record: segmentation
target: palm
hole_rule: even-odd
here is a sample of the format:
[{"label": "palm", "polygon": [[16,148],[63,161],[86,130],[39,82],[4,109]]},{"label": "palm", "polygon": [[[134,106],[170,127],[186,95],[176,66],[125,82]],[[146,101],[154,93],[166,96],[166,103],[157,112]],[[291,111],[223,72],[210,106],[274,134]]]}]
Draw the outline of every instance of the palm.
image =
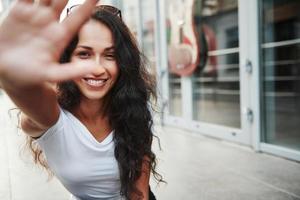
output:
[{"label": "palm", "polygon": [[[23,1],[19,1],[16,3],[2,23],[0,29],[0,64],[5,70],[5,76],[12,80],[29,83],[39,82],[47,80],[57,81],[74,77],[85,73],[82,68],[80,69],[66,69],[66,66],[59,66],[58,61],[62,52],[73,36],[83,23],[88,17],[96,1],[89,0],[83,9],[84,13],[77,13],[70,17],[62,23],[58,23],[58,17],[62,9],[65,5],[67,1],[63,0],[58,0],[60,1],[56,7],[43,5],[37,5]],[[65,72],[63,76],[61,72]]]}]

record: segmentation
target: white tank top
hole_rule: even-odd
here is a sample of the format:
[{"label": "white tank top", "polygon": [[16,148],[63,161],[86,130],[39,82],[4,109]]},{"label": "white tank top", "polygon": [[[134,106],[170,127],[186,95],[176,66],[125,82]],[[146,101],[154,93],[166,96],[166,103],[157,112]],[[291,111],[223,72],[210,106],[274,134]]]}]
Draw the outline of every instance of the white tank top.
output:
[{"label": "white tank top", "polygon": [[119,200],[123,198],[120,195],[120,181],[118,164],[114,156],[115,145],[113,139],[113,131],[101,142],[98,142],[80,121],[68,111],[61,109],[58,121],[40,137],[37,141],[44,152],[49,166],[50,168],[61,182],[72,195],[74,199],[87,200]]}]

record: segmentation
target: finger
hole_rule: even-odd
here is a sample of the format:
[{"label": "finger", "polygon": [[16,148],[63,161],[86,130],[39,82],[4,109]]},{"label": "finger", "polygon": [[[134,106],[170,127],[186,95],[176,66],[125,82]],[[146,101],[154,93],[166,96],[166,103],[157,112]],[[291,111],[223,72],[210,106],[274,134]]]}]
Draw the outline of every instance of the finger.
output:
[{"label": "finger", "polygon": [[13,13],[13,17],[14,15],[19,21],[26,22],[32,18],[32,13],[36,12],[38,8],[36,6],[32,6],[31,2],[27,1],[27,2],[23,0],[22,2],[15,4],[16,5],[12,8],[11,13]]},{"label": "finger", "polygon": [[40,4],[45,6],[49,6],[51,4],[51,0],[40,0]]},{"label": "finger", "polygon": [[[41,7],[43,8],[39,8],[40,12],[35,12],[37,13],[29,18],[31,18],[30,22],[32,23],[30,24],[36,25],[40,27],[44,27],[46,25],[50,26],[48,24],[56,19],[55,17],[56,17],[52,10],[46,7]],[[54,34],[52,33],[51,33],[52,35]]]},{"label": "finger", "polygon": [[68,0],[52,0],[51,5],[51,6],[57,15],[58,18],[65,7],[68,2]]},{"label": "finger", "polygon": [[35,1],[33,0],[17,0],[20,2],[29,3],[33,3]]},{"label": "finger", "polygon": [[89,19],[94,7],[98,1],[99,0],[87,0],[69,15],[62,23],[63,25],[66,29],[68,33],[68,37],[67,40],[71,40],[71,39],[78,31],[85,22]]},{"label": "finger", "polygon": [[52,66],[49,66],[45,72],[46,81],[56,82],[69,80],[72,79],[84,76],[85,75],[93,72],[96,68],[93,62],[87,61],[85,62],[83,61],[79,63],[78,63],[56,64]]}]

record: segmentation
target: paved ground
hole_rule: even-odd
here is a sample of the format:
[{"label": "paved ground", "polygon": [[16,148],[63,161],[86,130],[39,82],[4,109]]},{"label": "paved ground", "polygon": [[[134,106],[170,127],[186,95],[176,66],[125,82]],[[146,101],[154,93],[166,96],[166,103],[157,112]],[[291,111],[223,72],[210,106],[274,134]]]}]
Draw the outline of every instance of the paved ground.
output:
[{"label": "paved ground", "polygon": [[[156,132],[161,140],[162,152],[155,141],[154,148],[159,158],[159,170],[169,184],[161,184],[158,186],[151,180],[151,185],[159,200],[296,200],[300,199],[300,164],[292,161],[264,154],[254,153],[251,149],[230,143],[212,139],[195,134],[169,127],[156,127]],[[0,95],[0,200],[68,200],[69,194],[54,177],[51,181],[47,181],[47,174],[33,164],[29,158],[28,154],[22,147],[24,144],[24,137],[16,128],[16,112],[12,112],[12,119],[7,114],[7,110],[12,107],[7,99]]]}]

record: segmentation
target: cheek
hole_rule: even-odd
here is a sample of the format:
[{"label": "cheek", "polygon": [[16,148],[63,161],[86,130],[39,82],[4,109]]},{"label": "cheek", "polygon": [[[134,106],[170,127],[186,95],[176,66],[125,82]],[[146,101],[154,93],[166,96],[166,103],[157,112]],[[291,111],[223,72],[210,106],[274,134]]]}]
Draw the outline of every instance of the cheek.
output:
[{"label": "cheek", "polygon": [[73,79],[74,83],[78,86],[76,87],[80,87],[81,82],[81,78],[76,78],[78,79]]},{"label": "cheek", "polygon": [[110,73],[111,75],[111,80],[112,78],[111,86],[114,86],[118,79],[119,75],[119,69],[117,66],[113,71],[112,69]]},{"label": "cheek", "polygon": [[109,68],[109,72],[112,78],[113,80],[114,78],[114,80],[118,78],[120,69],[119,68],[116,63],[112,63],[114,64],[111,64]]},{"label": "cheek", "polygon": [[120,71],[118,67],[116,67],[116,69],[114,71],[114,75],[115,79],[117,79],[119,75],[119,71]]}]

